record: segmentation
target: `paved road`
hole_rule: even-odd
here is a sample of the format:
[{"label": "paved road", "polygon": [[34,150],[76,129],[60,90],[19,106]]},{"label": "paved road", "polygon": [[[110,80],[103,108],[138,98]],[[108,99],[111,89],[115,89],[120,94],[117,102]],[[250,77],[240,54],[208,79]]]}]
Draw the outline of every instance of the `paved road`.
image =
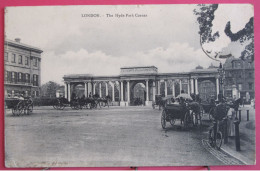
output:
[{"label": "paved road", "polygon": [[160,119],[161,114],[160,111],[145,107],[113,107],[94,110],[73,110],[67,107],[63,111],[55,110],[50,107],[37,107],[32,115],[27,116],[13,117],[10,111],[6,112],[5,122],[6,134],[6,165],[14,167],[55,167],[62,166],[66,167],[70,166],[74,167],[85,166],[165,166],[188,165],[222,165],[223,163],[205,149],[202,143],[202,139],[206,138],[205,129],[197,129],[186,131],[177,126],[166,131],[161,128]]}]

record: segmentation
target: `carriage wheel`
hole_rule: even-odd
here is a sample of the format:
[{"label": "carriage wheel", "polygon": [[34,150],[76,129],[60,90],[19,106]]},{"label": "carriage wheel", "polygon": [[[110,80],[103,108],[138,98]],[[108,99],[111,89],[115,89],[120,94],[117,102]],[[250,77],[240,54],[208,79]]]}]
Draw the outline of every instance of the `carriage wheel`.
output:
[{"label": "carriage wheel", "polygon": [[170,123],[173,127],[175,123],[175,119],[170,119]]},{"label": "carriage wheel", "polygon": [[27,113],[26,114],[28,115],[32,113],[33,111],[33,106],[31,105],[30,104],[27,108]]},{"label": "carriage wheel", "polygon": [[75,104],[74,109],[79,110],[80,109],[80,105],[79,104]]},{"label": "carriage wheel", "polygon": [[162,111],[161,122],[162,128],[165,129],[166,127],[166,114],[165,110]]},{"label": "carriage wheel", "polygon": [[60,104],[58,108],[58,109],[62,110],[66,107],[62,104]]},{"label": "carriage wheel", "polygon": [[13,108],[12,109],[12,113],[14,116],[18,115],[19,112],[16,106]]},{"label": "carriage wheel", "polygon": [[53,106],[54,109],[57,109],[58,107],[55,103]]},{"label": "carriage wheel", "polygon": [[18,105],[18,115],[25,114],[26,110],[22,105]]},{"label": "carriage wheel", "polygon": [[222,144],[222,139],[223,141],[222,137],[222,133],[219,131],[218,133],[217,131],[215,143],[217,151],[218,149],[219,151]]},{"label": "carriage wheel", "polygon": [[93,108],[97,108],[97,103],[93,103]]}]

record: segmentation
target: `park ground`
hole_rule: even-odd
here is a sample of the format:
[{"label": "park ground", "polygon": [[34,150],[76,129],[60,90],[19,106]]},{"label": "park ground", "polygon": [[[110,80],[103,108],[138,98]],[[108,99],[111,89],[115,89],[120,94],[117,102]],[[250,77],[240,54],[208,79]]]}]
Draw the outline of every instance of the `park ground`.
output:
[{"label": "park ground", "polygon": [[208,123],[200,127],[194,127],[188,130],[184,130],[178,121],[173,128],[168,122],[168,129],[163,130],[161,126],[161,111],[147,107],[117,107],[113,106],[109,108],[74,110],[68,107],[63,110],[57,110],[50,107],[35,107],[33,113],[29,115],[18,116],[12,116],[11,110],[7,109],[5,115],[5,162],[7,167],[95,167],[136,166],[205,166],[210,165],[245,164],[225,151],[218,151],[209,147],[206,142],[208,129]]}]

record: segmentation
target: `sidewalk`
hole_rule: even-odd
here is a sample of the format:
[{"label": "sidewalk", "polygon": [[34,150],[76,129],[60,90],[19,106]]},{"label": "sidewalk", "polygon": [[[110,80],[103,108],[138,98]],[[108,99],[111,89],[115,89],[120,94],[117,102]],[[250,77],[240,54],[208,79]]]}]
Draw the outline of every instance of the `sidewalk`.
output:
[{"label": "sidewalk", "polygon": [[[235,138],[236,137],[229,137],[228,139],[228,143],[226,144],[222,144],[222,145],[221,149],[231,155],[248,165],[251,165],[255,164],[255,110],[251,107],[250,106],[240,107],[241,113],[241,121],[239,126],[240,136],[240,147],[241,151],[236,151]],[[249,110],[249,121],[247,121],[247,110]]]},{"label": "sidewalk", "polygon": [[[241,121],[239,125],[240,137],[240,151],[236,151],[235,137],[228,137],[228,143],[224,145],[224,140],[220,150],[222,150],[232,156],[243,162],[243,163],[247,165],[251,165],[255,164],[255,109],[248,105],[247,106],[241,107],[238,109],[241,110]],[[204,122],[206,125],[211,123],[207,122],[208,118],[209,117],[205,117],[205,121]],[[249,110],[249,121],[247,121],[247,110]],[[239,117],[239,114],[236,116]]]}]

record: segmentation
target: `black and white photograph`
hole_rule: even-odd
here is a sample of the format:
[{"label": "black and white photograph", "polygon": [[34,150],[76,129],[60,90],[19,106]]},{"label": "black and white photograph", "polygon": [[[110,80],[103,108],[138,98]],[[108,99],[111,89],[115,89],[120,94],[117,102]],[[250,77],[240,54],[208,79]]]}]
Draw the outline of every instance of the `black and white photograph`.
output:
[{"label": "black and white photograph", "polygon": [[131,167],[154,166],[190,166],[255,165],[255,74],[254,51],[254,6],[250,4],[169,4],[165,5],[97,5],[53,6],[14,6],[5,8],[4,75],[5,119],[4,123],[5,135],[5,166],[9,168],[48,167]]}]

